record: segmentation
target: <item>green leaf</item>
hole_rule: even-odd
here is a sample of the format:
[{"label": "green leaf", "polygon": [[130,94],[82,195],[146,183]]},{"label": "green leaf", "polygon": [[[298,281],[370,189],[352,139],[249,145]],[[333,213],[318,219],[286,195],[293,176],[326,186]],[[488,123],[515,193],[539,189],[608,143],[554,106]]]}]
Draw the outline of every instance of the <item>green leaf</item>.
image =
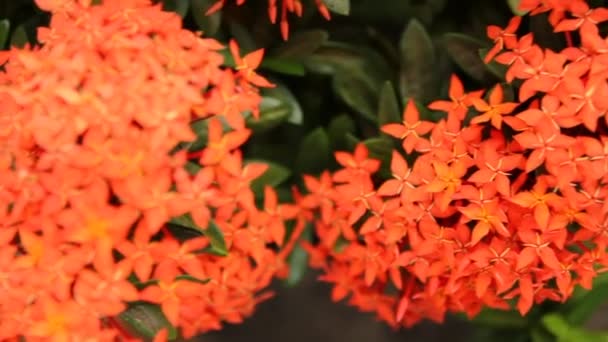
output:
[{"label": "green leaf", "polygon": [[7,43],[10,28],[10,24],[9,20],[5,19],[4,20],[0,20],[0,49],[3,49],[6,45],[6,41]]},{"label": "green leaf", "polygon": [[332,150],[341,150],[347,148],[346,135],[348,133],[354,134],[356,130],[356,125],[354,120],[347,114],[341,114],[333,117],[330,122],[327,129],[332,148]]},{"label": "green leaf", "polygon": [[268,95],[280,100],[284,103],[289,105],[290,109],[290,114],[287,120],[290,124],[301,125],[303,122],[303,111],[301,107],[299,102],[289,88],[286,86],[279,80],[271,79],[275,86],[274,88],[266,88],[262,90],[262,95]]},{"label": "green leaf", "polygon": [[426,103],[435,98],[438,91],[438,81],[435,73],[436,57],[433,43],[426,30],[422,24],[415,19],[411,19],[402,35],[399,43],[401,59],[401,68],[399,78],[400,91],[404,104],[409,98],[413,98],[421,102]]},{"label": "green leaf", "polygon": [[400,110],[398,100],[393,86],[390,81],[386,81],[384,84],[380,93],[380,96],[378,108],[378,126],[381,127],[386,124],[391,123],[398,123],[402,121],[402,114]]},{"label": "green leaf", "polygon": [[350,73],[345,72],[341,73],[337,73],[333,79],[332,86],[334,91],[341,99],[345,103],[352,109],[361,115],[370,122],[376,122],[375,109],[376,103],[378,103],[378,96],[372,88],[366,83],[361,71],[352,70]]},{"label": "green leaf", "polygon": [[300,237],[298,242],[294,248],[294,249],[288,258],[289,266],[289,274],[285,282],[287,286],[294,286],[298,284],[303,278],[308,268],[308,264],[309,256],[308,254],[301,245],[301,241],[311,241],[313,236],[313,231],[312,226],[309,222],[307,226]]},{"label": "green leaf", "polygon": [[479,324],[489,326],[493,328],[519,329],[527,326],[528,322],[527,318],[522,317],[518,312],[514,311],[507,311],[492,309],[483,309],[472,321]]},{"label": "green leaf", "polygon": [[191,0],[192,14],[193,18],[199,29],[203,32],[205,36],[213,36],[217,33],[219,28],[220,28],[222,15],[220,10],[210,15],[206,15],[207,10],[217,1],[213,0]]},{"label": "green leaf", "polygon": [[177,338],[177,332],[176,328],[172,326],[163,313],[159,306],[145,302],[137,302],[130,305],[127,309],[117,316],[118,323],[129,332],[139,337],[147,340],[151,340],[161,330],[165,328],[168,330],[168,338],[172,340]]},{"label": "green leaf", "polygon": [[385,136],[373,138],[368,139],[363,142],[368,149],[370,158],[380,160],[381,164],[381,167],[379,171],[380,176],[384,178],[390,178],[391,176],[390,166],[392,155],[393,147],[393,140]]},{"label": "green leaf", "polygon": [[582,341],[589,342],[604,342],[608,341],[608,336],[604,333],[587,331],[580,327],[571,325],[567,321],[564,317],[557,313],[550,313],[542,317],[543,326],[550,332],[557,337],[557,341],[562,342],[578,342]]},{"label": "green leaf", "polygon": [[523,11],[519,9],[521,0],[507,0],[507,3],[512,12],[517,16],[522,16],[528,13],[528,11]]},{"label": "green leaf", "polygon": [[228,251],[226,245],[222,231],[212,219],[207,228],[203,229],[194,223],[190,215],[186,214],[181,216],[172,218],[169,222],[169,225],[181,227],[191,231],[193,233],[198,233],[192,237],[202,234],[209,238],[211,246],[200,252],[210,253],[222,256],[228,255]]},{"label": "green leaf", "polygon": [[301,31],[294,34],[287,42],[283,43],[280,47],[273,51],[272,56],[281,58],[300,59],[310,56],[312,54],[324,45],[329,40],[329,34],[323,30],[311,30],[307,31]]},{"label": "green leaf", "polygon": [[[496,76],[500,79],[504,79],[506,74],[507,68],[507,67],[493,60],[486,64],[486,68]],[[478,53],[482,61],[482,63],[485,58],[485,57],[489,51],[489,49],[487,48],[483,48],[478,50]]]},{"label": "green leaf", "polygon": [[284,58],[274,58],[270,57],[264,59],[260,65],[260,68],[271,71],[287,75],[298,76],[303,76],[307,73],[304,64],[296,60]]},{"label": "green leaf", "polygon": [[350,133],[348,133],[345,135],[346,145],[346,150],[354,150],[357,144],[361,143],[361,139]]},{"label": "green leaf", "polygon": [[367,50],[364,48],[349,44],[334,42],[328,42],[319,48],[311,55],[304,59],[305,66],[311,71],[316,73],[330,75],[337,73],[339,71],[362,70],[366,67],[374,67],[382,62],[382,57],[372,50]]},{"label": "green leaf", "polygon": [[297,169],[301,173],[318,173],[326,168],[332,158],[329,138],[326,132],[322,127],[318,127],[309,133],[302,141],[300,145],[295,164]]},{"label": "green leaf", "polygon": [[28,36],[27,31],[24,25],[19,25],[15,30],[12,35],[11,38],[10,45],[15,47],[22,48],[28,43],[30,42]]},{"label": "green leaf", "polygon": [[586,322],[597,310],[601,306],[608,300],[608,284],[602,283],[604,284],[594,284],[594,287],[590,291],[585,291],[582,298],[577,299],[568,304],[566,312],[564,313],[567,321],[571,324],[576,325],[580,325]]},{"label": "green leaf", "polygon": [[247,118],[246,123],[248,128],[252,129],[257,134],[265,133],[275,128],[287,120],[291,112],[291,107],[287,104],[278,99],[268,96],[264,96],[260,104],[260,115],[258,119],[251,117]]},{"label": "green leaf", "polygon": [[251,182],[251,188],[253,192],[257,194],[261,194],[265,186],[277,187],[279,185],[289,178],[292,172],[286,167],[277,163],[267,161],[259,160],[247,160],[246,163],[253,162],[262,162],[268,165],[268,169],[259,177]]},{"label": "green leaf", "polygon": [[250,31],[246,27],[242,25],[238,22],[233,20],[229,22],[229,27],[231,35],[235,38],[238,43],[240,49],[240,53],[243,55],[249,52],[256,50],[256,44],[254,39]]},{"label": "green leaf", "polygon": [[322,0],[322,1],[330,11],[342,15],[348,15],[350,12],[350,0]]},{"label": "green leaf", "polygon": [[208,284],[211,279],[209,278],[205,279],[201,279],[188,274],[182,274],[175,277],[176,282],[178,280],[188,281],[203,284]]},{"label": "green leaf", "polygon": [[567,321],[560,315],[555,313],[553,314],[548,314],[542,317],[542,322],[546,329],[550,332],[556,336],[561,339],[569,336],[569,332],[571,328]]},{"label": "green leaf", "polygon": [[496,80],[496,77],[490,72],[479,54],[479,50],[486,47],[486,44],[472,37],[458,33],[448,33],[444,35],[444,44],[447,52],[451,59],[469,76],[479,82],[486,83],[490,83]]},{"label": "green leaf", "polygon": [[163,10],[167,11],[171,11],[177,13],[180,17],[184,18],[185,17],[187,13],[189,8],[190,0],[163,0]]},{"label": "green leaf", "polygon": [[223,234],[219,227],[217,226],[213,220],[211,220],[207,228],[203,232],[206,237],[210,239],[211,247],[209,252],[222,256],[228,255],[228,251]]}]

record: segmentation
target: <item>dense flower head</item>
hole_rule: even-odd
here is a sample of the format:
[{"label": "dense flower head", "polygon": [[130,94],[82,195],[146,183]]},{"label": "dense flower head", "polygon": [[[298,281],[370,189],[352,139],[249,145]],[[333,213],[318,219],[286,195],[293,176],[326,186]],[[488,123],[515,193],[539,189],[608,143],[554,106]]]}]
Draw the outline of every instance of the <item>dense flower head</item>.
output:
[{"label": "dense flower head", "polygon": [[[270,20],[273,24],[276,23],[280,10],[280,28],[283,39],[287,40],[289,33],[289,29],[288,14],[292,13],[299,17],[301,17],[303,13],[303,6],[301,0],[268,0],[268,13]],[[330,17],[330,13],[327,7],[322,0],[315,0],[315,3],[319,12],[324,18],[329,19]],[[209,9],[207,13],[213,13],[219,10],[224,6],[225,6],[226,0],[216,0],[217,2]],[[237,5],[242,5],[247,1],[245,0],[236,0]]]},{"label": "dense flower head", "polygon": [[321,240],[318,246],[306,245],[312,255],[311,264],[325,271],[322,279],[333,284],[333,300],[349,299],[349,303],[365,311],[373,312],[393,326],[412,325],[423,319],[442,321],[447,312],[464,312],[472,318],[483,308],[510,309],[514,303],[523,316],[536,302],[568,300],[577,284],[588,290],[597,274],[607,269],[608,219],[608,107],[607,38],[600,35],[597,25],[608,20],[608,8],[590,8],[585,1],[522,1],[522,8],[534,14],[550,11],[549,19],[558,34],[569,34],[569,46],[561,51],[554,51],[535,44],[533,34],[516,36],[521,17],[513,18],[505,29],[490,25],[487,35],[496,42],[489,58],[507,66],[506,81],[519,85],[518,100],[506,99],[504,83],[486,90],[467,92],[458,77],[452,76],[449,90],[450,100],[432,102],[428,108],[446,113],[445,117],[437,122],[426,121],[412,100],[405,107],[402,123],[387,124],[382,129],[384,133],[401,140],[404,153],[394,150],[390,166],[392,178],[383,181],[377,173],[380,164],[369,157],[367,149],[362,143],[351,153],[335,153],[341,169],[333,174],[326,172],[318,178],[305,176],[306,192],[299,206],[316,214],[316,232]]},{"label": "dense flower head", "polygon": [[[130,305],[141,301],[159,304],[166,318],[186,336],[221,327],[222,322],[239,322],[253,311],[255,304],[269,296],[264,290],[274,276],[284,274],[286,250],[276,251],[285,241],[285,221],[296,218],[297,208],[280,204],[272,188],[265,189],[263,209],[256,206],[250,183],[266,171],[265,163],[246,163],[239,148],[251,134],[245,127],[243,113],[256,114],[261,98],[253,84],[270,85],[254,72],[254,64],[231,70],[222,66],[221,44],[181,28],[180,18],[145,0],[106,0],[97,6],[88,1],[38,0],[40,7],[52,12],[50,26],[38,31],[39,46],[10,50],[0,78],[0,254],[0,339],[24,338],[50,340],[110,340],[123,333],[116,317]],[[206,128],[203,142],[199,145],[191,124]],[[261,58],[261,50],[235,60],[243,62]],[[238,54],[238,46],[231,44],[233,52]]]}]

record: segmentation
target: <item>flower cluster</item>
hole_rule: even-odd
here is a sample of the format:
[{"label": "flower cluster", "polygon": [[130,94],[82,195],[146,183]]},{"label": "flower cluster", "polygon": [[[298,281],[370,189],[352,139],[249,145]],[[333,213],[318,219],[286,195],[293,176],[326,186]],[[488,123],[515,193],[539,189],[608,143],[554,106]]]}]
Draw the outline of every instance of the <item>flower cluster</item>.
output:
[{"label": "flower cluster", "polygon": [[[236,70],[223,68],[222,44],[182,29],[180,18],[145,0],[106,0],[100,5],[91,5],[91,1],[38,0],[39,7],[53,12],[49,27],[38,30],[39,47],[10,50],[4,57],[6,63],[0,75],[0,331],[0,339],[89,340],[111,340],[123,333],[116,317],[129,306],[142,301],[159,304],[169,322],[180,328],[184,337],[220,327],[223,321],[239,322],[270,294],[263,291],[273,277],[285,273],[285,249],[277,251],[286,236],[285,221],[297,217],[298,208],[277,203],[277,196],[271,188],[265,189],[263,209],[257,207],[249,184],[267,170],[265,163],[245,163],[239,148],[250,136],[241,113],[248,112],[255,116],[261,99],[254,85],[270,85],[254,71],[264,52],[258,50],[242,58],[235,43],[230,45],[238,65]],[[206,127],[204,139],[194,133],[191,125]]]},{"label": "flower cluster", "polygon": [[[288,14],[292,13],[301,18],[303,11],[302,0],[268,0],[268,13],[270,20],[273,24],[276,23],[279,9],[277,3],[280,1],[280,28],[283,39],[287,40],[289,35],[289,29]],[[327,7],[322,0],[315,0],[315,3],[320,14],[325,18],[329,20],[330,16],[330,13]],[[209,14],[213,13],[221,9],[225,4],[227,0],[219,0],[206,12]],[[246,0],[237,0],[237,5],[241,5],[245,3]]]},{"label": "flower cluster", "polygon": [[428,108],[447,114],[437,122],[426,121],[411,100],[404,109],[403,122],[384,125],[383,132],[402,141],[403,152],[393,151],[391,163],[392,178],[383,181],[377,174],[381,163],[370,158],[364,145],[358,145],[353,153],[338,152],[334,155],[342,168],[333,174],[326,172],[318,178],[307,176],[305,180],[307,191],[298,204],[316,214],[316,232],[321,240],[318,246],[307,245],[313,266],[324,270],[322,279],[333,284],[333,300],[350,297],[349,303],[364,311],[371,311],[392,325],[411,325],[423,319],[442,321],[446,312],[463,312],[472,318],[483,308],[509,309],[514,303],[523,316],[535,304],[545,300],[564,301],[570,297],[576,284],[589,289],[594,278],[608,266],[608,124],[608,40],[599,33],[598,24],[608,20],[608,8],[589,8],[585,1],[575,0],[522,1],[522,7],[533,15],[549,11],[549,19],[558,34],[565,34],[570,46],[559,52],[536,45],[532,33],[517,37],[521,17],[514,17],[505,29],[494,26],[488,27],[488,34],[495,44],[487,59],[507,65],[506,82],[519,85],[519,101],[505,101],[504,85],[499,84],[487,91],[466,92],[456,75],[451,78],[448,101],[433,101]]}]

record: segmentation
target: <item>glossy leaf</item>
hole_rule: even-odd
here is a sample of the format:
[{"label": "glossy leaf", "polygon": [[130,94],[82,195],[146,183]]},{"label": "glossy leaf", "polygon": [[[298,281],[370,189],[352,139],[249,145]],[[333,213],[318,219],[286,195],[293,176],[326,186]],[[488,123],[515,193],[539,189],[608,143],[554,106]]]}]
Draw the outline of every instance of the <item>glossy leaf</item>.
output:
[{"label": "glossy leaf", "polygon": [[401,112],[399,108],[399,103],[393,86],[391,82],[387,80],[384,84],[380,93],[380,96],[378,108],[378,126],[380,127],[388,123],[397,123],[401,121]]},{"label": "glossy leaf", "polygon": [[203,32],[204,36],[214,36],[217,32],[220,27],[222,14],[220,10],[210,15],[206,15],[207,10],[217,1],[213,0],[191,0],[191,10],[192,16],[199,29]]},{"label": "glossy leaf", "polygon": [[[486,64],[487,69],[500,79],[504,79],[507,69],[504,65],[498,63],[493,60]],[[489,50],[488,48],[483,48],[478,50],[478,54],[481,60],[483,61]]]},{"label": "glossy leaf", "polygon": [[262,194],[264,187],[268,185],[274,188],[281,184],[290,177],[291,171],[286,167],[280,164],[263,160],[247,160],[246,163],[251,162],[262,162],[268,165],[268,169],[262,175],[251,182],[251,188],[254,193],[258,194]]},{"label": "glossy leaf", "polygon": [[26,44],[30,42],[29,39],[28,34],[24,25],[18,25],[20,26],[16,27],[11,37],[10,44],[12,46],[20,48],[24,47]]},{"label": "glossy leaf", "polygon": [[350,12],[350,0],[322,0],[322,1],[330,11],[342,15],[348,15]]},{"label": "glossy leaf", "polygon": [[402,35],[400,41],[401,68],[399,78],[399,88],[404,104],[408,99],[413,98],[421,102],[426,103],[434,98],[437,93],[438,84],[435,72],[436,58],[433,43],[426,30],[422,24],[415,19],[411,19]]},{"label": "glossy leaf", "polygon": [[333,150],[341,150],[346,149],[346,134],[351,133],[355,133],[356,129],[356,125],[354,120],[347,114],[341,114],[334,117],[328,126],[328,133],[329,137]]},{"label": "glossy leaf", "polygon": [[247,127],[251,129],[256,133],[259,134],[267,132],[275,128],[284,122],[289,118],[291,111],[291,107],[287,104],[278,99],[268,96],[264,96],[260,104],[260,114],[259,118],[249,117],[246,121]]},{"label": "glossy leaf", "polygon": [[190,0],[163,0],[163,9],[166,11],[171,11],[177,13],[180,17],[184,18],[188,12],[190,3]]},{"label": "glossy leaf", "polygon": [[370,158],[380,160],[381,166],[379,173],[383,178],[390,178],[391,176],[390,166],[392,153],[394,147],[393,140],[384,136],[380,136],[382,137],[371,138],[364,141],[363,142],[368,149]]},{"label": "glossy leaf", "polygon": [[484,43],[472,37],[458,33],[449,33],[444,35],[444,44],[451,59],[467,74],[478,82],[486,83],[490,83],[496,80],[496,77],[490,72],[479,54],[479,50],[486,47]]},{"label": "glossy leaf", "polygon": [[580,325],[586,322],[608,299],[608,284],[594,284],[594,286],[591,290],[585,291],[581,298],[575,300],[568,306],[568,310],[564,313],[567,321],[574,325]]},{"label": "glossy leaf", "polygon": [[311,241],[313,237],[313,232],[312,225],[308,224],[306,228],[302,233],[299,239],[298,243],[294,248],[288,259],[289,265],[289,274],[285,282],[287,286],[294,286],[300,283],[306,273],[308,266],[309,255],[308,254],[301,245],[301,241]]},{"label": "glossy leaf", "polygon": [[528,320],[515,311],[507,311],[492,309],[483,309],[473,320],[473,322],[495,328],[518,329],[526,327],[528,324]]},{"label": "glossy leaf", "polygon": [[273,57],[296,59],[301,59],[309,56],[323,46],[329,40],[329,34],[323,30],[311,30],[307,31],[300,31],[291,36],[288,41],[284,43],[272,53]]},{"label": "glossy leaf", "polygon": [[168,329],[168,338],[172,340],[177,338],[177,330],[169,322],[159,306],[144,302],[137,302],[132,304],[123,312],[117,316],[118,323],[130,333],[144,339],[152,339],[161,329]]},{"label": "glossy leaf", "polygon": [[10,22],[6,19],[2,20],[0,20],[0,49],[3,49],[6,45],[8,38],[10,27]]},{"label": "glossy leaf", "polygon": [[[183,234],[189,230],[192,237],[203,234],[208,238],[211,246],[200,252],[210,253],[222,256],[226,256],[228,252],[223,234],[219,227],[211,220],[207,228],[203,229],[194,223],[193,219],[188,215],[183,215],[178,217],[173,218],[169,221],[169,225],[180,227],[187,230],[181,233]],[[176,231],[174,228],[172,232]]]},{"label": "glossy leaf", "polygon": [[296,60],[283,58],[265,58],[260,65],[260,68],[271,71],[287,75],[298,76],[303,76],[307,73],[303,63]]},{"label": "glossy leaf", "polygon": [[335,92],[345,104],[371,122],[375,122],[377,120],[375,114],[375,107],[378,100],[377,95],[374,90],[365,82],[363,72],[354,70],[350,73],[339,73],[335,75],[332,85]]},{"label": "glossy leaf", "polygon": [[322,127],[318,127],[309,133],[301,142],[296,160],[296,168],[301,173],[317,173],[326,168],[332,158],[329,138],[326,132]]},{"label": "glossy leaf", "polygon": [[558,342],[577,342],[581,341],[590,342],[604,342],[608,341],[608,336],[606,333],[586,331],[581,327],[570,325],[564,317],[557,313],[550,313],[542,317],[542,323],[545,328],[555,336]]}]

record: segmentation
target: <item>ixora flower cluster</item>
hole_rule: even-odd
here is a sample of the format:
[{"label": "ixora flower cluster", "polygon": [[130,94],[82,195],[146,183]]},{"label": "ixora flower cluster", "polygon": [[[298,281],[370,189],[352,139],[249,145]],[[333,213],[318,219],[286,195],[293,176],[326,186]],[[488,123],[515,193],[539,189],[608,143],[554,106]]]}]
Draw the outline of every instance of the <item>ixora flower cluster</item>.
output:
[{"label": "ixora flower cluster", "polygon": [[[0,78],[0,339],[87,340],[111,340],[126,333],[116,316],[132,305],[146,302],[160,305],[165,316],[186,338],[202,331],[218,329],[223,321],[239,322],[270,294],[263,290],[274,276],[284,274],[287,249],[279,250],[286,236],[284,222],[298,216],[298,208],[278,204],[274,190],[266,188],[264,209],[257,209],[249,183],[266,171],[266,164],[244,162],[239,147],[250,137],[241,112],[255,114],[261,99],[254,85],[269,86],[268,82],[254,72],[264,53],[260,50],[240,58],[236,44],[231,44],[238,70],[223,68],[222,45],[181,28],[180,18],[145,0],[105,0],[101,5],[90,5],[91,1],[37,1],[41,8],[52,12],[50,27],[39,29],[39,47],[12,50],[2,57],[7,60]],[[197,138],[191,127],[192,122],[206,123],[208,139],[196,149],[191,143]]]},{"label": "ixora flower cluster", "polygon": [[549,12],[549,19],[557,34],[566,34],[570,46],[559,53],[536,45],[532,34],[516,36],[522,17],[514,17],[505,29],[489,26],[488,35],[496,44],[487,57],[507,66],[506,81],[519,85],[519,102],[505,102],[503,86],[498,85],[488,91],[465,92],[459,79],[452,76],[448,101],[435,101],[428,107],[448,114],[438,122],[423,121],[414,103],[408,103],[401,123],[384,125],[382,132],[401,140],[406,155],[394,150],[391,164],[392,178],[383,182],[376,176],[380,163],[370,158],[364,145],[359,145],[353,153],[339,152],[334,155],[342,167],[339,171],[305,179],[308,194],[302,197],[300,204],[315,214],[319,246],[306,246],[312,255],[311,264],[325,271],[322,279],[333,284],[333,300],[349,297],[349,303],[364,311],[376,312],[379,318],[395,326],[409,326],[423,319],[442,321],[446,312],[463,312],[472,317],[483,308],[509,309],[513,303],[523,315],[535,304],[546,300],[563,301],[570,297],[576,284],[589,289],[598,273],[606,270],[608,233],[608,40],[600,35],[597,24],[608,20],[608,8],[590,8],[585,1],[552,1],[531,0],[520,3],[532,15]]}]

